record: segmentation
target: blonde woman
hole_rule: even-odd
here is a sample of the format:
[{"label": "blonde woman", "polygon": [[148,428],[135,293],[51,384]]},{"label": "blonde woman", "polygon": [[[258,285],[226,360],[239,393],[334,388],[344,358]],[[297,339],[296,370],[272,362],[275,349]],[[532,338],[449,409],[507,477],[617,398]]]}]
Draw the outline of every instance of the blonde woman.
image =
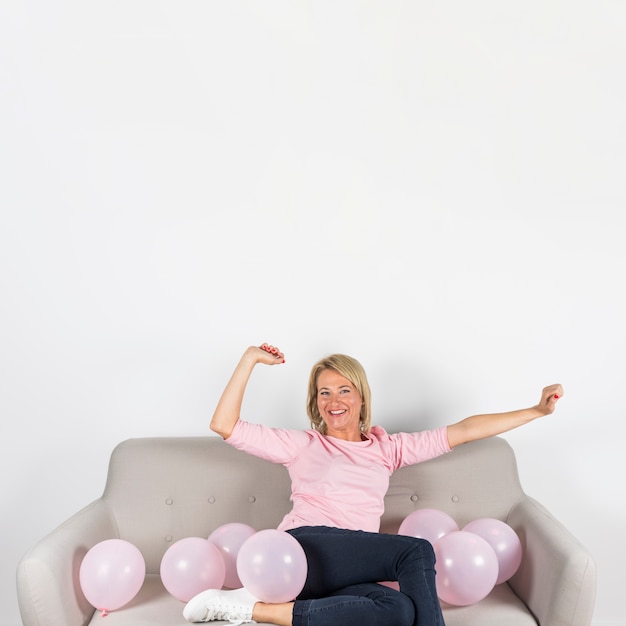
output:
[{"label": "blonde woman", "polygon": [[[291,602],[272,604],[260,602],[244,589],[228,591],[210,590],[198,594],[184,607],[184,617],[192,623],[226,619],[235,625],[254,621],[286,626],[349,626],[367,623],[382,626],[444,626],[444,622],[435,587],[435,559],[432,544],[420,538],[378,533],[390,475],[401,467],[434,458],[466,442],[497,435],[553,412],[563,389],[559,384],[544,388],[539,403],[531,408],[495,414],[475,415],[449,426],[412,433],[389,434],[380,426],[371,426],[371,394],[365,371],[357,359],[341,354],[330,355],[313,366],[309,380],[307,407],[311,428],[303,430],[277,429],[247,422],[239,418],[247,382],[257,364],[276,365],[286,362],[283,353],[272,345],[248,348],[240,360],[217,405],[210,428],[236,448],[287,467],[292,483],[292,508],[277,528],[293,535],[306,552],[308,569],[307,579],[301,594]],[[387,580],[399,581],[399,591],[376,583]]]}]

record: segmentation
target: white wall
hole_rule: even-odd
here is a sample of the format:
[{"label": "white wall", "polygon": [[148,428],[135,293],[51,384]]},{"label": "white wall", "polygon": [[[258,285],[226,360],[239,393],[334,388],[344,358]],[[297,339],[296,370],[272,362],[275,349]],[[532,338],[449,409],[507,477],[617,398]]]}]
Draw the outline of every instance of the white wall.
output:
[{"label": "white wall", "polygon": [[328,352],[345,351],[360,359],[370,374],[376,419],[390,430],[416,429],[449,423],[474,412],[518,408],[535,402],[542,386],[559,380],[567,390],[556,414],[507,436],[517,451],[524,487],[557,515],[594,553],[600,570],[596,623],[626,624],[622,601],[626,508],[622,480],[626,467],[619,430],[626,408],[623,393],[625,333],[623,213],[626,206],[625,5],[617,0],[432,2],[166,2],[3,1],[0,5],[0,414],[2,418],[0,625],[19,624],[14,581],[16,563],[30,545],[102,492],[110,450],[121,439],[151,435],[202,435],[222,387],[244,347],[267,340],[286,351],[287,365],[257,371],[244,410],[248,419],[303,428],[306,379],[312,362]]}]

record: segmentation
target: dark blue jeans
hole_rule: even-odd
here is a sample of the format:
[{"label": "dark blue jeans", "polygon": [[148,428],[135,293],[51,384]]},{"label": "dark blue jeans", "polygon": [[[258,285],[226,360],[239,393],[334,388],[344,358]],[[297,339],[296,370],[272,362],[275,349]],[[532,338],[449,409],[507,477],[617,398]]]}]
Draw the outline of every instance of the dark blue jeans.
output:
[{"label": "dark blue jeans", "polygon": [[[302,546],[307,557],[308,573],[304,588],[296,600],[293,611],[293,626],[352,626],[445,626],[435,586],[435,556],[431,545],[428,541],[400,535],[374,533],[316,526],[299,528],[288,531]],[[377,583],[381,581],[399,581],[400,592]]]}]

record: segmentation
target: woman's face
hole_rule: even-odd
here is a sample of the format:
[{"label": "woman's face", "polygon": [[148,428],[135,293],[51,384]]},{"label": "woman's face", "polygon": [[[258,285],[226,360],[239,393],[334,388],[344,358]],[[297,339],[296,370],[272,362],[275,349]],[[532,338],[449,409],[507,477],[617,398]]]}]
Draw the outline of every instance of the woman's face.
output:
[{"label": "woman's face", "polygon": [[321,416],[327,427],[327,435],[343,439],[355,441],[361,441],[361,435],[359,423],[362,401],[361,395],[350,381],[335,370],[327,369],[319,373],[317,380],[317,405]]}]

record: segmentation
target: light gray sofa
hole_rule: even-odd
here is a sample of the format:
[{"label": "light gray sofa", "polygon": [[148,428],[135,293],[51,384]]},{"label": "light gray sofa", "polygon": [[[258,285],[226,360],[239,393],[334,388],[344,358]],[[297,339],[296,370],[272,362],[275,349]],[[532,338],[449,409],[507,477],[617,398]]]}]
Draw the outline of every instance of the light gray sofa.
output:
[{"label": "light gray sofa", "polygon": [[[30,549],[17,568],[18,599],[24,626],[184,626],[183,603],[169,594],[160,583],[159,570],[162,556],[174,541],[190,536],[207,537],[217,526],[234,521],[246,523],[258,530],[275,527],[289,509],[289,478],[284,468],[239,452],[217,437],[172,438],[133,438],[118,445],[112,454],[104,493]],[[520,484],[514,452],[503,438],[494,438],[461,446],[448,455],[398,471],[392,476],[380,532],[394,533],[407,514],[419,508],[437,508],[450,514],[461,528],[471,520],[486,516],[503,520],[517,532],[524,548],[521,568],[509,582],[497,585],[488,597],[475,604],[463,607],[443,605],[446,626],[590,626],[595,599],[596,571],[592,557],[579,541],[540,504],[524,493]],[[132,602],[103,618],[82,595],[78,574],[82,558],[94,544],[109,538],[122,538],[138,546],[146,561],[147,577],[141,590]]]}]

